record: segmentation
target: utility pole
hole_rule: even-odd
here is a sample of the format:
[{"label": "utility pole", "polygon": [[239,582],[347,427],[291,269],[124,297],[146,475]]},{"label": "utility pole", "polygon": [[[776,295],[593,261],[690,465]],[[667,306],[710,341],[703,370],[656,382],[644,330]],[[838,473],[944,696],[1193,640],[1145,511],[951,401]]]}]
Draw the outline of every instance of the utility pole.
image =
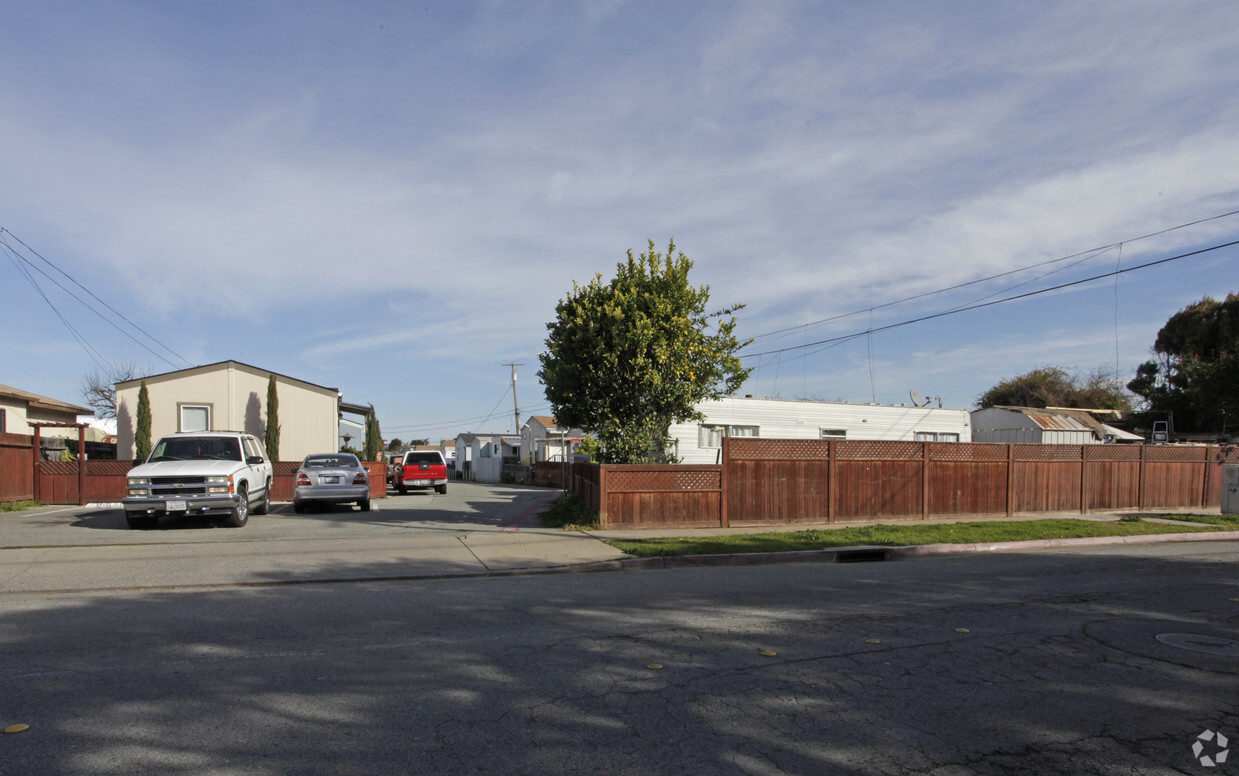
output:
[{"label": "utility pole", "polygon": [[514,402],[514,433],[520,435],[520,430],[519,409],[517,401],[516,384],[516,376],[515,367],[525,365],[522,363],[509,363],[501,365],[511,367],[512,390]]}]

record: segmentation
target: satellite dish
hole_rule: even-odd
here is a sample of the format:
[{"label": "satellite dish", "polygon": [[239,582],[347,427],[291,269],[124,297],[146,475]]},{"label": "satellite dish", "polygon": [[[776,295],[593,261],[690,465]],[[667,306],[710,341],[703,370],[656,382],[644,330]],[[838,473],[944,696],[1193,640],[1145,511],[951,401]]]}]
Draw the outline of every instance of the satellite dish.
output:
[{"label": "satellite dish", "polygon": [[919,407],[923,407],[928,401],[921,395],[919,391],[912,389],[910,392],[910,397],[914,406]]}]

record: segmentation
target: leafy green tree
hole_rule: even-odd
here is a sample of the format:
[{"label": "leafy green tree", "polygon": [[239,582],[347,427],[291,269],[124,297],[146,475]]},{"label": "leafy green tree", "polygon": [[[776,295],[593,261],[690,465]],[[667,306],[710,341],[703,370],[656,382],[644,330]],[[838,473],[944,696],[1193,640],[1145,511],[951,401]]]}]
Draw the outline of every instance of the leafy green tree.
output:
[{"label": "leafy green tree", "polygon": [[1054,407],[1108,409],[1131,412],[1131,400],[1115,376],[1098,369],[1081,376],[1058,366],[1044,366],[1002,381],[977,397],[977,407],[984,408],[995,406]]},{"label": "leafy green tree", "polygon": [[269,378],[267,395],[265,445],[268,461],[279,461],[280,427],[278,416],[278,410],[279,402],[275,375],[271,374]]},{"label": "leafy green tree", "polygon": [[1154,359],[1139,366],[1136,377],[1127,385],[1131,391],[1141,397],[1146,417],[1171,418],[1176,431],[1193,432],[1212,432],[1239,423],[1239,314],[1239,294],[1231,293],[1221,302],[1207,296],[1174,314],[1159,331],[1153,347]]},{"label": "leafy green tree", "polygon": [[601,453],[601,444],[594,436],[585,436],[577,446],[576,452],[590,456],[591,461],[598,461]]},{"label": "leafy green tree", "polygon": [[149,454],[152,446],[151,435],[151,426],[152,422],[149,396],[147,386],[144,379],[140,385],[137,410],[135,438],[135,454],[138,459],[145,460]]},{"label": "leafy green tree", "polygon": [[1098,369],[1081,376],[1062,367],[1047,365],[1002,381],[978,397],[977,403],[980,408],[995,406],[1056,407],[1108,409],[1131,412],[1131,399],[1114,375]]},{"label": "leafy green tree", "polygon": [[380,427],[375,413],[371,405],[370,412],[367,414],[363,461],[377,461],[382,460],[382,443]]},{"label": "leafy green tree", "polygon": [[671,241],[664,257],[650,240],[647,251],[618,264],[615,278],[605,284],[599,274],[586,286],[575,285],[572,293],[558,303],[538,372],[557,423],[591,432],[601,443],[600,461],[608,463],[667,462],[670,424],[704,418],[695,405],[736,392],[750,373],[733,354],[746,344],[734,336],[736,306],[707,315],[708,286],[692,287],[687,276],[693,264]]},{"label": "leafy green tree", "polygon": [[390,452],[394,452],[398,450],[402,447],[404,443],[398,438],[393,438],[388,444],[386,449]]}]

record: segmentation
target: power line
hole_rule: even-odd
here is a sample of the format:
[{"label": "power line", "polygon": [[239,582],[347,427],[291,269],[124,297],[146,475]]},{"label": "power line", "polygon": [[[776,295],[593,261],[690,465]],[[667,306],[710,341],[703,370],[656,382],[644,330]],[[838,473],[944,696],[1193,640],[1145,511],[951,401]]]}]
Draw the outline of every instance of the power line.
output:
[{"label": "power line", "polygon": [[[20,261],[28,265],[67,294],[132,341],[169,365],[175,368],[177,365],[136,338],[79,297],[73,292],[43,270],[18,253],[0,237],[0,246],[2,246]],[[28,280],[32,278],[27,274]]]},{"label": "power line", "polygon": [[23,262],[28,264],[41,274],[79,302],[133,341],[171,366],[176,367],[177,365],[138,340],[53,278],[13,248],[3,236],[8,235],[25,249],[73,283],[115,315],[153,342],[189,366],[195,365],[132,321],[54,263],[35,250],[5,227],[0,227],[0,244]]},{"label": "power line", "polygon": [[[1228,212],[1200,219],[1095,248],[1078,252],[1070,255],[1022,267],[1005,272],[910,296],[871,307],[857,310],[806,323],[753,336],[754,340],[834,321],[959,289],[1046,266],[1074,259],[1081,259],[1061,269],[1066,269],[1093,258],[1097,254],[1104,253],[1130,243],[1163,235],[1175,231],[1237,215],[1239,210],[1233,210]],[[1047,273],[1044,277],[1055,273]]]},{"label": "power line", "polygon": [[1166,263],[1183,259],[1228,247],[1239,245],[1238,240],[1186,253],[1116,270],[1026,293],[927,315],[862,331],[805,344],[756,353],[741,355],[742,359],[794,351],[831,343],[837,343],[863,336],[960,313],[1026,298]]},{"label": "power line", "polygon": [[115,373],[115,368],[85,340],[83,336],[73,327],[46,294],[9,246],[0,240],[0,246],[3,246],[10,260],[47,304],[86,353],[101,369],[108,373]]}]

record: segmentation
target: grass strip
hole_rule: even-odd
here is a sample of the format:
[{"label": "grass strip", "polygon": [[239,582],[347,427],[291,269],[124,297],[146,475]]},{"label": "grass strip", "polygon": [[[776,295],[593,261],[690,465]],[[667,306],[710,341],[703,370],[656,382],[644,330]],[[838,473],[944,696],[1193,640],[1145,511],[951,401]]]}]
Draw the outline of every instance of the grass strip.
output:
[{"label": "grass strip", "polygon": [[[1145,522],[1106,522],[1065,518],[1024,521],[969,522],[948,524],[855,526],[846,528],[713,536],[652,538],[625,540],[607,540],[608,544],[636,557],[767,552],[788,552],[863,545],[890,546],[909,546],[939,544],[964,544],[1074,538],[1203,532],[1239,527],[1232,523],[1206,523],[1204,519],[1218,516],[1195,516],[1203,519],[1184,522],[1200,522],[1199,527]],[[1167,515],[1165,517],[1180,520],[1187,516]]]},{"label": "grass strip", "polygon": [[599,523],[598,513],[589,508],[575,493],[565,493],[550,502],[548,509],[540,515],[542,526],[558,528],[565,530],[585,530],[598,527]]},{"label": "grass strip", "polygon": [[38,506],[38,502],[31,500],[8,502],[0,502],[0,512],[9,512],[20,511]]}]

